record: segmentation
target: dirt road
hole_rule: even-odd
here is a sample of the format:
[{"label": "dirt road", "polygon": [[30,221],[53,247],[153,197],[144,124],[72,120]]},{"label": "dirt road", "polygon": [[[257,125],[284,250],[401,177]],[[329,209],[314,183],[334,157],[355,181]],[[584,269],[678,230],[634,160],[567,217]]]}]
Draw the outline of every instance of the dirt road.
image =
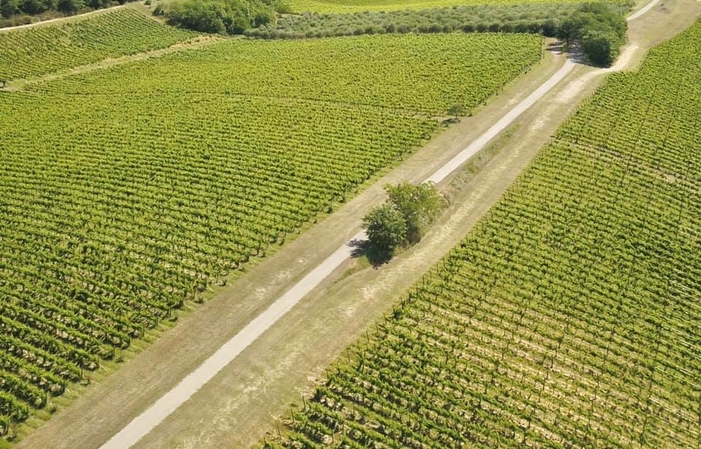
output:
[{"label": "dirt road", "polygon": [[[173,414],[178,407],[185,408],[193,405],[187,401],[199,390],[206,389],[208,382],[216,383],[218,389],[215,398],[210,391],[206,391],[208,408],[215,408],[211,404],[221,398],[223,391],[227,396],[234,387],[224,384],[219,384],[220,378],[215,378],[222,368],[230,369],[230,362],[240,357],[244,358],[246,364],[254,365],[256,355],[242,349],[251,345],[257,348],[261,340],[269,339],[269,335],[274,334],[283,340],[277,340],[281,348],[288,341],[295,340],[290,336],[286,336],[285,331],[289,332],[291,327],[281,330],[282,325],[273,325],[280,319],[287,325],[287,317],[296,316],[302,328],[309,328],[315,326],[313,315],[297,316],[295,305],[299,301],[319,283],[323,283],[326,277],[345,262],[350,251],[349,245],[342,245],[329,257],[318,263],[304,257],[290,261],[291,268],[278,276],[281,280],[277,285],[282,286],[294,283],[294,287],[286,291],[281,291],[282,295],[268,308],[262,311],[251,321],[227,341],[210,357],[205,354],[198,356],[191,356],[198,364],[189,371],[179,376],[180,382],[176,379],[173,383],[174,387],[167,390],[157,396],[149,396],[162,398],[153,405],[144,407],[145,411],[130,422],[125,422],[111,440],[99,447],[104,449],[125,448],[132,447],[135,443],[139,447],[169,447],[168,438],[177,438],[177,447],[202,447],[197,443],[205,443],[201,440],[186,441],[180,436],[172,436],[182,428],[182,420],[178,421],[179,426],[167,426],[168,433],[160,432],[158,440],[152,431],[162,421]],[[428,174],[428,179],[442,181],[450,171],[443,173],[450,166],[460,167],[460,160],[467,159],[472,152],[477,148],[476,141],[481,140],[486,144],[490,139],[480,139],[491,134],[499,134],[493,130],[502,129],[500,124],[510,123],[531,106],[538,103],[538,98],[530,100],[539,89],[530,89],[533,93],[516,104],[494,116],[491,123],[496,123],[480,135],[475,135],[471,144],[464,148],[460,154],[442,162],[441,168],[433,173],[429,173],[415,180],[425,179]],[[348,222],[340,224],[338,228],[338,238],[343,240],[349,229],[357,229],[359,222],[357,216],[362,215],[363,209],[354,210],[355,219],[352,214],[347,215]],[[168,385],[169,379],[154,379],[148,368],[142,366],[144,387],[146,389],[152,384],[160,381]],[[77,440],[85,443],[79,447],[93,448],[99,445],[93,443],[99,438],[99,432],[92,429],[89,431],[98,435],[89,437],[84,434]],[[295,270],[304,271],[299,267],[307,265],[318,266],[315,270],[295,283],[293,279]],[[82,416],[97,427],[111,420],[110,416]],[[547,86],[553,79],[557,80],[554,85],[566,75],[558,76],[562,70],[571,71],[567,63],[538,87]],[[210,336],[206,333],[206,328],[202,328],[202,334],[179,335],[183,344],[188,343],[186,339],[205,339]],[[192,427],[206,426],[206,422],[191,413],[187,417],[192,423]],[[253,382],[246,387],[246,391],[250,393],[249,388],[256,388],[266,390],[266,381],[255,387]],[[32,445],[32,441],[43,441],[39,438],[34,440],[28,438],[25,445],[20,443],[19,447],[37,447]],[[244,409],[240,409],[236,412],[242,416],[236,419],[245,420],[248,411]],[[269,372],[257,373],[258,378],[268,379]],[[542,129],[539,125],[533,127],[533,133],[541,133]],[[286,359],[277,359],[277,365],[284,365]],[[181,326],[185,326],[189,323],[182,323],[179,327],[170,332],[179,331]],[[513,119],[508,118],[512,112],[521,110],[518,114],[512,115]],[[580,84],[579,88],[587,88],[588,83]],[[568,80],[568,85],[576,82],[578,78],[573,80]],[[57,444],[63,444],[61,438],[56,438]],[[583,75],[595,72],[587,69]],[[376,199],[381,201],[381,194],[377,194]],[[84,398],[88,402],[97,398]],[[146,439],[138,443],[141,438],[148,435]],[[548,89],[540,95],[547,95]],[[383,271],[389,274],[391,268]],[[582,69],[579,65],[573,64],[573,66]],[[207,312],[201,309],[198,314]],[[64,418],[63,423],[71,420]],[[271,292],[260,292],[265,295]],[[159,368],[153,367],[154,372]],[[54,425],[53,419],[49,424]],[[201,400],[198,405],[203,406]],[[104,390],[109,390],[106,385]],[[110,425],[104,428],[109,429]]]},{"label": "dirt road", "polygon": [[[194,371],[148,409],[136,418],[99,449],[129,449],[196,393],[199,389],[213,378],[245,349],[266,331],[350,257],[355,248],[354,242],[365,239],[364,233],[360,232],[337,250],[283,295],[260,315],[252,321]],[[513,108],[493,126],[464,150],[428,178],[427,181],[438,183],[460,167],[471,157],[485,147],[494,137],[511,124],[523,113],[553,88],[574,68],[575,64],[569,60],[557,72],[530,95]]]}]

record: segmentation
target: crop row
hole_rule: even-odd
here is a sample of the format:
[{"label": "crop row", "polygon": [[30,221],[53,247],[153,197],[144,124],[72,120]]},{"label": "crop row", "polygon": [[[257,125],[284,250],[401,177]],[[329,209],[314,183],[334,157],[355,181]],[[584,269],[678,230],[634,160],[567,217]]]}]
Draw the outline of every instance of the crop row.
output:
[{"label": "crop row", "polygon": [[38,93],[52,92],[82,95],[109,94],[159,95],[164,92],[177,92],[184,96],[207,94],[303,99],[356,105],[385,107],[416,113],[443,115],[452,109],[464,114],[483,103],[507,83],[539,61],[542,55],[542,37],[530,35],[488,34],[484,35],[403,35],[367,36],[291,42],[286,41],[230,40],[193,51],[182,52],[141,62],[68,78],[59,82],[43,84],[35,88]]},{"label": "crop row", "polygon": [[126,8],[56,25],[42,26],[8,32],[0,33],[0,79],[14,79],[41,75],[96,62],[104,59],[126,55],[167,47],[178,42],[195,37],[195,33],[167,26],[153,20],[133,9]]},{"label": "crop row", "polygon": [[[378,44],[369,39],[330,40],[312,45],[230,42],[205,49],[31,85],[31,91],[0,94],[0,356],[0,434],[6,426],[1,423],[24,418],[32,407],[41,407],[104,360],[111,358],[190,299],[200,299],[210,284],[224,283],[228,276],[290,237],[344,200],[375,174],[404,157],[439,128],[439,121],[400,108],[423,87],[407,76],[386,80],[387,86],[368,77],[366,68],[385,57],[393,61],[382,68],[406,74],[415,63],[412,54],[424,56],[422,74],[446,64],[459,69],[460,79],[447,76],[444,68],[422,86],[483,98],[495,93],[503,84],[540,59],[541,43],[539,38],[502,36],[482,39],[384,39]],[[486,68],[498,58],[456,60],[462,55],[504,53],[503,44],[519,60]],[[353,47],[374,49],[369,58]],[[380,96],[359,100],[373,88]],[[487,73],[491,84],[483,84],[477,77]],[[395,108],[380,107],[391,97]],[[341,69],[346,79],[332,78]]]},{"label": "crop row", "polygon": [[580,447],[701,447],[701,303],[701,183],[698,167],[701,144],[697,126],[701,111],[699,96],[687,94],[698,89],[701,28],[699,24],[650,53],[640,73],[613,75],[565,126],[474,231],[402,299],[389,318],[379,325],[374,341],[355,345],[353,362],[338,361],[304,410],[291,415],[291,433],[283,443],[268,443],[268,447],[331,448]]}]

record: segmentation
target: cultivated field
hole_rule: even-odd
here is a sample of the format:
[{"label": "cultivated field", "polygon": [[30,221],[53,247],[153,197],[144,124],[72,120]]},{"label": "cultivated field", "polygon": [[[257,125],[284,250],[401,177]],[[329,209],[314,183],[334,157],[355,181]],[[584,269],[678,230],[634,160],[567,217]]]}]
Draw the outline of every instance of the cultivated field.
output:
[{"label": "cultivated field", "polygon": [[[383,110],[377,112],[413,116],[417,114],[442,116],[454,108],[462,109],[464,113],[483,103],[512,79],[525,71],[542,57],[542,38],[534,35],[483,35],[440,34],[429,36],[364,36],[348,39],[266,42],[250,40],[231,41],[133,64],[71,77],[59,82],[42,84],[31,88],[33,92],[58,94],[77,93],[88,96],[133,97],[176,95],[184,102],[191,96],[205,95],[213,99],[236,98],[266,99],[283,102],[294,101],[309,101],[326,106],[354,108],[366,106]],[[278,120],[277,116],[266,114],[267,118]]]},{"label": "cultivated field", "polygon": [[[222,283],[226,276],[285,240],[350,195],[374,174],[399,160],[440,127],[440,117],[457,106],[464,112],[473,109],[542,58],[542,38],[525,35],[453,35],[427,36],[383,36],[304,42],[228,41],[195,51],[188,51],[42,83],[32,83],[19,92],[0,92],[0,423],[0,433],[49,401],[130,343],[188,300],[199,298],[210,283]],[[122,54],[137,50],[144,40],[134,36],[131,46],[120,46]],[[34,67],[28,73],[45,73],[56,69],[49,59],[47,67]],[[89,22],[130,13],[122,11],[97,16]],[[138,18],[126,30],[144,23]]]},{"label": "cultivated field", "polygon": [[44,25],[31,28],[0,33],[0,79],[15,79],[41,75],[102,60],[167,47],[181,41],[196,37],[196,33],[167,26],[153,20],[135,10],[126,8],[100,14],[84,19],[74,20],[59,24]]},{"label": "cultivated field", "polygon": [[651,52],[639,72],[613,75],[561,130],[485,220],[430,273],[409,292],[386,321],[378,325],[373,343],[360,342],[331,368],[326,382],[292,419],[293,430],[283,447],[394,448],[511,447],[698,447],[701,440],[700,384],[701,262],[701,93],[698,81],[701,76],[701,27],[701,23]]}]

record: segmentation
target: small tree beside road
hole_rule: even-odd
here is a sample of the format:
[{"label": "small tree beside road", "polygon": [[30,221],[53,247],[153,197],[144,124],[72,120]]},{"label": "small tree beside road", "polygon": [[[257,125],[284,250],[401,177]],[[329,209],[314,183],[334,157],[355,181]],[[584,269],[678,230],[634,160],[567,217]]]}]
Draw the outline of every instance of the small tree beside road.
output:
[{"label": "small tree beside road", "polygon": [[387,203],[383,205],[374,208],[363,218],[364,227],[371,243],[376,250],[383,252],[391,252],[398,246],[404,243],[407,238],[407,225],[404,217],[398,209],[392,204]]},{"label": "small tree beside road", "polygon": [[405,245],[414,244],[420,241],[446,205],[447,201],[433,184],[425,183],[416,186],[406,181],[397,185],[386,185],[385,189],[388,195],[388,199],[386,203],[371,210],[363,219],[363,224],[369,239],[369,249],[374,259],[381,262],[389,259],[396,248]]}]

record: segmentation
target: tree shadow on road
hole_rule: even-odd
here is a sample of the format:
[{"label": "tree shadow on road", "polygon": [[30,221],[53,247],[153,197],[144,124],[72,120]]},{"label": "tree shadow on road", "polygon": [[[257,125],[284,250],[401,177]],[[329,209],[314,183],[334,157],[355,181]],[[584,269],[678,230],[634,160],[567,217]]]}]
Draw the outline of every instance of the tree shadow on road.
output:
[{"label": "tree shadow on road", "polygon": [[357,259],[365,256],[374,269],[389,262],[393,255],[393,251],[389,250],[381,250],[372,246],[368,240],[359,240],[355,239],[348,243],[353,250],[350,257]]}]

